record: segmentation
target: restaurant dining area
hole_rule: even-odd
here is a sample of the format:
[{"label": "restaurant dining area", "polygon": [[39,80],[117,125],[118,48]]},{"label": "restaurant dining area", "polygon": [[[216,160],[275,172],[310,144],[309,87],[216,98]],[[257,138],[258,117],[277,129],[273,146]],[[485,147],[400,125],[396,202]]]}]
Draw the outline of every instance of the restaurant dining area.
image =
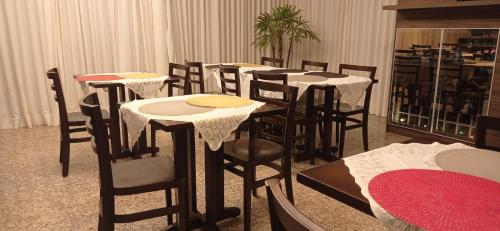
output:
[{"label": "restaurant dining area", "polygon": [[500,28],[500,0],[96,0],[1,0],[0,5],[0,220],[0,230],[271,230],[275,231],[370,230],[500,230],[500,70],[498,52]]}]

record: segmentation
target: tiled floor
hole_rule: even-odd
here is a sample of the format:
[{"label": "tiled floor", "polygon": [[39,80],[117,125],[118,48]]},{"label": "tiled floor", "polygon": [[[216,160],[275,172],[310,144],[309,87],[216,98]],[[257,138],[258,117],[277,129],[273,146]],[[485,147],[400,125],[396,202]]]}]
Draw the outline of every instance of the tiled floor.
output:
[{"label": "tiled floor", "polygon": [[[97,160],[88,143],[72,145],[71,152],[70,172],[67,178],[61,178],[61,167],[58,162],[59,144],[58,127],[38,127],[33,129],[0,130],[0,230],[96,230],[98,211],[98,180]],[[384,226],[375,219],[312,190],[294,181],[294,191],[296,206],[309,218],[328,230],[385,230]],[[118,212],[129,212],[147,208],[154,208],[164,204],[164,192],[156,192],[143,195],[119,198],[117,202]],[[396,142],[408,140],[409,138],[385,132],[385,118],[371,116],[369,128],[370,150]],[[252,230],[270,230],[264,189],[259,189],[259,198],[252,198]],[[242,207],[242,180],[226,171],[225,182],[226,205]],[[159,218],[128,224],[118,224],[115,230],[161,230],[166,224],[166,218]],[[204,211],[204,181],[202,145],[198,140],[197,147],[197,163],[198,203],[200,210]],[[361,130],[348,131],[345,155],[349,156],[362,152]],[[242,230],[242,216],[234,219],[219,223],[221,230]],[[158,136],[162,155],[171,154],[171,137],[163,133]],[[296,172],[311,167],[306,163],[294,163],[293,168],[294,178]],[[262,177],[271,172],[266,169],[258,169],[258,176]]]}]

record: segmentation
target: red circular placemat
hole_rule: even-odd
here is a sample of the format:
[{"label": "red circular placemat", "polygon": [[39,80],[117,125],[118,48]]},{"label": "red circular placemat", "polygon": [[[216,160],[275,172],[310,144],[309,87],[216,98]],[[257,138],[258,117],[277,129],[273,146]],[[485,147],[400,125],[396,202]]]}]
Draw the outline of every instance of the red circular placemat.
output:
[{"label": "red circular placemat", "polygon": [[383,173],[373,178],[368,185],[370,194],[377,203],[389,213],[403,221],[421,228],[432,230],[500,230],[500,183],[482,178],[460,173],[445,171],[417,169],[408,169],[406,170],[397,170]]},{"label": "red circular placemat", "polygon": [[118,75],[79,75],[81,76],[77,76],[76,79],[78,81],[108,81],[124,79],[121,77],[116,76]]}]

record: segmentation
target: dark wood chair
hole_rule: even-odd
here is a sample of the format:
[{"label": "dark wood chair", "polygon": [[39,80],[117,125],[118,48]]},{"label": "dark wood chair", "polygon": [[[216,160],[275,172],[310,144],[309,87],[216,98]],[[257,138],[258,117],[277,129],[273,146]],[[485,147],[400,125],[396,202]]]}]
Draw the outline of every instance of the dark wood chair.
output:
[{"label": "dark wood chair", "polygon": [[[249,138],[244,138],[226,142],[224,144],[224,159],[229,162],[225,164],[225,169],[239,176],[243,177],[244,185],[244,230],[250,230],[251,218],[251,192],[259,187],[264,186],[265,180],[275,177],[280,179],[284,178],[288,197],[293,203],[293,198],[291,172],[291,148],[292,136],[294,133],[293,120],[298,88],[284,85],[266,82],[251,80],[250,85],[250,98],[254,100],[281,107],[286,111],[283,123],[285,126],[282,144],[277,143],[269,140],[259,138],[255,138],[255,120],[250,119],[250,134]],[[280,172],[273,176],[260,180],[256,181],[255,170],[256,166],[268,166]],[[267,91],[280,92],[287,95],[287,100],[264,97],[260,93],[260,91]],[[281,166],[273,162],[281,159]],[[241,166],[243,170],[236,168],[236,166]]]},{"label": "dark wood chair", "polygon": [[179,82],[173,82],[168,84],[168,97],[173,96],[173,88],[178,88],[176,89],[182,90],[182,95],[187,95],[191,94],[191,88],[190,71],[190,67],[185,65],[173,63],[169,63],[169,71],[168,75],[173,78],[176,78],[180,80]]},{"label": "dark wood chair", "polygon": [[271,228],[272,231],[323,231],[323,229],[311,221],[296,209],[293,204],[289,202],[286,196],[282,191],[279,179],[270,179],[265,182],[268,202],[270,218]]},{"label": "dark wood chair", "polygon": [[[259,131],[259,135],[266,139],[268,139],[279,143],[283,141],[283,122],[286,118],[280,115],[264,117],[261,120],[265,128],[264,128]],[[271,81],[275,83],[279,83],[283,85],[288,85],[288,78],[287,74],[272,74],[260,71],[253,71],[252,73],[254,81]],[[295,110],[295,113],[293,122],[295,127],[300,126],[300,134],[295,134],[297,133],[292,134],[292,147],[295,147],[295,143],[300,140],[305,139],[305,134],[302,128],[306,126],[307,121],[306,118],[305,113]],[[287,96],[283,94],[281,99],[286,100]]]},{"label": "dark wood chair", "polygon": [[[425,86],[419,81],[421,62],[421,58],[418,56],[404,56],[396,55],[394,59],[394,64],[393,77],[394,81],[393,88],[393,95],[392,104],[395,111],[396,120],[399,121],[399,115],[406,115],[407,118],[406,123],[410,123],[410,114],[418,114],[413,110],[419,110],[419,114],[421,114],[424,108],[422,102],[430,102],[423,98],[420,100],[416,100],[420,97],[424,97],[420,93],[424,92],[431,93],[425,89],[420,89]],[[427,95],[427,99],[431,96]],[[428,84],[427,87],[431,87]]]},{"label": "dark wood chair", "polygon": [[190,81],[191,85],[191,93],[194,93],[193,89],[193,84],[195,85],[199,85],[199,92],[202,94],[206,93],[205,92],[205,80],[203,70],[203,66],[202,62],[190,62],[186,60],[186,64],[189,68]]},{"label": "dark wood chair", "polygon": [[[339,72],[342,73],[346,70],[360,71],[369,73],[369,77],[372,81],[365,91],[365,96],[363,106],[357,106],[353,109],[351,106],[340,102],[340,98],[337,102],[333,109],[333,119],[336,123],[336,141],[338,148],[339,158],[343,157],[344,146],[345,140],[345,135],[346,131],[351,129],[362,128],[363,144],[364,150],[368,152],[368,119],[370,102],[372,89],[375,78],[376,71],[377,67],[368,66],[364,66],[344,64],[339,64]],[[362,114],[362,119],[353,118],[353,116]],[[354,124],[347,125],[347,121],[354,123]],[[324,119],[320,118],[318,121],[322,121]],[[321,133],[323,132],[320,124]]]},{"label": "dark wood chair", "polygon": [[[186,203],[185,180],[176,178],[176,171],[174,161],[169,157],[155,157],[116,162],[112,163],[109,147],[110,147],[108,132],[102,117],[97,93],[92,93],[84,98],[80,103],[80,107],[83,114],[90,117],[90,125],[86,128],[92,136],[91,146],[98,157],[100,192],[100,205],[98,230],[114,230],[114,223],[126,223],[163,216],[169,215],[177,213],[177,218],[179,230],[186,230],[187,224],[187,218],[183,216],[187,208]],[[178,189],[178,196],[179,202],[174,206],[168,206],[151,210],[127,214],[115,214],[115,196],[123,196],[165,190],[168,199],[171,189]]]},{"label": "dark wood chair", "polygon": [[[491,117],[489,116],[478,116],[477,121],[477,130],[475,140],[475,147],[483,149],[489,149],[497,151],[500,151],[500,142],[498,138],[500,135],[500,118]],[[490,135],[498,139],[487,139],[487,135]],[[492,140],[491,144],[486,140]]]},{"label": "dark wood chair", "polygon": [[279,58],[265,57],[261,57],[261,65],[266,65],[266,63],[270,63],[272,65],[270,66],[282,68],[283,66],[284,60]]},{"label": "dark wood chair", "polygon": [[[77,143],[86,142],[90,141],[90,137],[71,137],[72,133],[82,132],[86,131],[85,126],[84,128],[87,117],[80,112],[74,112],[68,113],[66,108],[64,96],[59,73],[57,68],[52,68],[46,72],[47,78],[52,81],[51,88],[55,93],[55,97],[54,98],[58,105],[59,116],[60,126],[60,148],[59,161],[62,165],[62,176],[65,177],[67,176],[69,171],[70,149],[70,143]],[[109,113],[103,110],[102,113],[105,119],[106,123],[109,123]]]},{"label": "dark wood chair", "polygon": [[237,96],[241,96],[241,85],[239,71],[239,67],[233,66],[228,66],[220,65],[219,68],[220,77],[221,85],[221,90],[223,94],[233,94]]},{"label": "dark wood chair", "polygon": [[317,67],[321,68],[321,71],[325,72],[327,71],[328,63],[321,62],[317,62],[305,60],[302,60],[301,66],[301,70],[310,70],[306,68],[306,66]]}]

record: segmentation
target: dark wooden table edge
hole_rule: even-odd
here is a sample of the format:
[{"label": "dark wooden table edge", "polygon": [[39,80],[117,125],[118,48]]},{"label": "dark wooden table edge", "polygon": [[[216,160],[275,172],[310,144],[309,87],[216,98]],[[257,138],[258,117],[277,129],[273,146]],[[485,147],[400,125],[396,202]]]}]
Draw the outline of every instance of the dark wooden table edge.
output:
[{"label": "dark wooden table edge", "polygon": [[312,189],[330,197],[341,202],[350,206],[373,217],[375,217],[371,209],[369,202],[359,198],[353,197],[348,194],[340,189],[328,187],[300,172],[298,172],[296,177],[298,182]]}]

